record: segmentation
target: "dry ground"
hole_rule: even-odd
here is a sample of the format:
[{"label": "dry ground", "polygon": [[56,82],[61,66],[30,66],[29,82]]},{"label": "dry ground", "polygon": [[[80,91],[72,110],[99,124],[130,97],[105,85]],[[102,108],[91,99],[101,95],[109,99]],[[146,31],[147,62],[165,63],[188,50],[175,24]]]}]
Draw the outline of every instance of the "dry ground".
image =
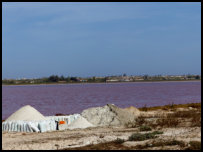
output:
[{"label": "dry ground", "polygon": [[[137,119],[136,123],[129,123],[124,127],[101,127],[82,129],[68,130],[51,132],[41,133],[14,133],[2,132],[2,149],[4,150],[9,149],[7,150],[16,149],[20,150],[22,149],[27,150],[35,149],[33,150],[43,149],[52,150],[61,149],[65,150],[78,149],[84,149],[88,150],[93,149],[109,150],[118,149],[124,150],[135,149],[146,149],[150,150],[154,149],[174,150],[197,149],[201,149],[201,103],[197,104],[169,105],[161,107],[145,108],[140,108],[141,112],[141,116]],[[160,131],[157,134],[153,131]]]}]

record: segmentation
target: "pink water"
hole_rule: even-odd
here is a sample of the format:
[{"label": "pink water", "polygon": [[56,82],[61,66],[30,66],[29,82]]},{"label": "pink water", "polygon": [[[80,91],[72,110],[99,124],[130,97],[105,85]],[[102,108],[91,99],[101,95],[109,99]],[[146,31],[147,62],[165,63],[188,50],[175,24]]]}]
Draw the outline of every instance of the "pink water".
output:
[{"label": "pink water", "polygon": [[126,107],[130,106],[141,107],[145,105],[148,106],[154,106],[170,104],[172,103],[177,104],[201,102],[201,81],[186,81],[184,82],[147,82],[125,83],[113,83],[91,84],[75,84],[53,85],[33,85],[11,86],[2,86],[2,119],[5,119],[18,109],[25,105],[30,105],[34,107],[43,114],[47,116],[50,115],[54,115],[58,113],[68,114],[79,113],[83,110],[90,107],[103,106],[109,103],[112,103],[120,107]]}]

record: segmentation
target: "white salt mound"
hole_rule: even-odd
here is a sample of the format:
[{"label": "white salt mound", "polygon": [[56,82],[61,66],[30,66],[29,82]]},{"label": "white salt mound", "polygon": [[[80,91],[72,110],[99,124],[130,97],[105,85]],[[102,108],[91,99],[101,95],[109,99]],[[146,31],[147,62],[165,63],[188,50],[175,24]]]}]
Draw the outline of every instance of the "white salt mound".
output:
[{"label": "white salt mound", "polygon": [[84,128],[90,127],[94,127],[94,125],[89,122],[84,118],[81,116],[78,118],[70,124],[67,128],[69,129]]},{"label": "white salt mound", "polygon": [[85,119],[91,123],[96,126],[125,126],[126,123],[131,122],[135,122],[135,118],[136,120],[138,116],[132,113],[127,110],[125,110],[116,106],[112,104],[108,104],[103,107],[95,107],[83,110],[81,114]]},{"label": "white salt mound", "polygon": [[138,116],[140,115],[140,113],[139,109],[135,108],[137,107],[130,106],[130,107],[123,109],[134,114]]},{"label": "white salt mound", "polygon": [[15,121],[20,120],[29,121],[33,121],[46,120],[46,118],[38,111],[34,108],[29,105],[27,105],[23,107],[18,110],[5,120],[8,121]]}]

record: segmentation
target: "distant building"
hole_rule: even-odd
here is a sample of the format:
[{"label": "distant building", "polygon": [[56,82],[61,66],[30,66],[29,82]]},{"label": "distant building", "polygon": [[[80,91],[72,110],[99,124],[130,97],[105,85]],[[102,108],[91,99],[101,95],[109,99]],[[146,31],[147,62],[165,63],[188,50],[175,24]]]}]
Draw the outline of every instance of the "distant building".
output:
[{"label": "distant building", "polygon": [[120,81],[116,79],[112,79],[110,80],[106,80],[106,82],[116,82]]},{"label": "distant building", "polygon": [[80,82],[87,82],[87,80],[85,79],[80,79]]}]

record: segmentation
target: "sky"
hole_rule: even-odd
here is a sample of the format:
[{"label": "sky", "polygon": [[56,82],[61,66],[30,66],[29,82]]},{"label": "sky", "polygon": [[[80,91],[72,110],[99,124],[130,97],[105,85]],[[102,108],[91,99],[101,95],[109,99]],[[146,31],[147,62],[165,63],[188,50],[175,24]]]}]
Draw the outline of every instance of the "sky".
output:
[{"label": "sky", "polygon": [[82,77],[120,75],[125,73],[128,75],[159,75],[201,74],[201,2],[179,2],[151,2],[127,2],[110,2],[96,2],[92,3],[88,2],[15,2],[2,2],[2,78],[34,78],[47,77],[51,75],[76,76]]}]

